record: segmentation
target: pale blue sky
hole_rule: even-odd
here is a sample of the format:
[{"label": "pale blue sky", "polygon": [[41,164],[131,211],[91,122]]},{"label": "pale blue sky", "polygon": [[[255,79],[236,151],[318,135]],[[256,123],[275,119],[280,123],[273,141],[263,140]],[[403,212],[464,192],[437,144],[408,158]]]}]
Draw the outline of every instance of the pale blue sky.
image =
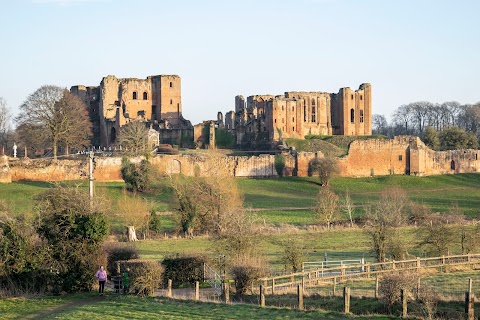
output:
[{"label": "pale blue sky", "polygon": [[245,0],[241,1],[195,0],[0,0],[0,96],[5,97],[14,115],[25,98],[43,84],[53,84],[66,87],[79,84],[98,85],[102,77],[111,74],[121,77],[144,78],[149,75],[164,74],[179,74],[182,78],[183,114],[194,123],[215,118],[218,111],[234,110],[234,95],[277,94],[295,90],[337,92],[340,87],[358,88],[361,82],[371,82],[373,94],[373,112],[389,116],[399,105],[420,100],[439,102],[456,100],[462,103],[480,102],[480,1],[458,0],[445,1],[439,0],[398,1],[378,0]]}]

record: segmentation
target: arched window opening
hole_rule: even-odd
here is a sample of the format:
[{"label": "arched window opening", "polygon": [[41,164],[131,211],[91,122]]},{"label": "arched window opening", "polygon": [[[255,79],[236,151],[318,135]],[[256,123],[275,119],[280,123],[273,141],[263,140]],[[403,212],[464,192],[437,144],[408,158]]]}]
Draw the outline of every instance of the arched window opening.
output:
[{"label": "arched window opening", "polygon": [[110,134],[110,144],[114,144],[116,141],[116,129],[114,128],[112,128]]},{"label": "arched window opening", "polygon": [[450,164],[451,171],[452,170],[456,170],[456,165],[454,160],[452,160]]},{"label": "arched window opening", "polygon": [[361,110],[359,111],[360,123],[363,123],[364,121],[364,115],[363,110]]},{"label": "arched window opening", "polygon": [[173,104],[173,100],[171,98],[170,100],[170,105],[172,105]]},{"label": "arched window opening", "polygon": [[136,100],[137,98],[137,93],[135,90],[133,93],[133,100]]},{"label": "arched window opening", "polygon": [[350,111],[350,119],[351,123],[354,123],[355,117],[354,113],[354,109],[352,108]]},{"label": "arched window opening", "polygon": [[307,120],[307,110],[305,104],[304,106],[303,112],[304,114],[304,122],[308,121]]},{"label": "arched window opening", "polygon": [[148,95],[147,92],[144,92],[143,95],[143,100],[147,100],[148,99]]},{"label": "arched window opening", "polygon": [[312,105],[311,114],[311,122],[316,122],[316,110],[315,105]]},{"label": "arched window opening", "polygon": [[173,82],[170,82],[169,85],[171,89],[173,86]]}]

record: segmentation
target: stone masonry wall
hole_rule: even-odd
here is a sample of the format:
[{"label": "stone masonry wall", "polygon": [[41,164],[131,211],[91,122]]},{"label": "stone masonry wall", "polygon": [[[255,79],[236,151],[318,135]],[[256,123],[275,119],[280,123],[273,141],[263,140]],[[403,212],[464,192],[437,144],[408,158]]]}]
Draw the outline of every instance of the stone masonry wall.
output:
[{"label": "stone masonry wall", "polygon": [[[355,141],[351,143],[348,154],[338,160],[341,176],[358,177],[366,177],[376,175],[407,174],[423,176],[428,175],[480,172],[479,150],[460,150],[437,152],[428,148],[417,137],[403,136],[390,140],[379,140],[375,139]],[[177,155],[157,155],[151,159],[151,163],[157,168],[160,173],[167,175],[180,173],[189,176],[205,176],[226,175],[240,177],[277,177],[275,166],[275,155],[266,155],[243,157],[218,155],[211,152],[203,154]],[[46,181],[79,180],[87,178],[88,168],[87,159],[54,161],[41,159],[32,160],[26,159],[17,159],[9,161],[4,156],[0,161],[0,183],[23,180]],[[95,157],[94,179],[98,181],[122,181],[120,173],[121,158]],[[323,157],[322,152],[312,153],[299,152],[296,157],[288,153],[284,153],[286,164],[284,172],[284,176],[307,176],[309,163],[316,157]],[[132,162],[139,162],[141,158],[134,158]]]}]

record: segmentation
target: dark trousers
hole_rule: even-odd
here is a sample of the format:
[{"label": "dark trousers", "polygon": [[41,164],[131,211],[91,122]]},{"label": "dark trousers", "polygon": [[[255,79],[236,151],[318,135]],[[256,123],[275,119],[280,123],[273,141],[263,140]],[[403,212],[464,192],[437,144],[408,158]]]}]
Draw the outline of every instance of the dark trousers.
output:
[{"label": "dark trousers", "polygon": [[104,288],[105,284],[106,281],[99,281],[99,293],[103,293],[104,292]]}]

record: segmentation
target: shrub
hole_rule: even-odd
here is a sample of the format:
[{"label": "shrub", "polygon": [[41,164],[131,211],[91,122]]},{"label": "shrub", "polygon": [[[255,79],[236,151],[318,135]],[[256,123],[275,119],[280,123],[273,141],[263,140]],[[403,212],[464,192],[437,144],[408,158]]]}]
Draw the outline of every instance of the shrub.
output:
[{"label": "shrub", "polygon": [[297,238],[291,237],[286,240],[282,245],[284,251],[282,257],[282,261],[285,266],[285,270],[290,270],[295,273],[300,271],[302,267],[302,263],[303,263],[307,252],[302,242],[300,242]]},{"label": "shrub", "polygon": [[147,260],[129,260],[127,261],[119,261],[120,271],[122,273],[129,269],[130,290],[140,295],[153,295],[156,289],[160,288],[162,284],[162,279],[163,267],[159,261]]},{"label": "shrub", "polygon": [[203,281],[203,271],[205,260],[203,257],[197,256],[185,256],[183,257],[168,257],[163,260],[162,264],[165,270],[163,275],[165,283],[171,278],[173,286],[178,286],[183,284],[192,283],[196,281]]},{"label": "shrub", "polygon": [[222,148],[230,148],[234,147],[235,142],[235,138],[227,129],[223,128],[218,128],[216,129],[215,130],[215,143],[217,147]]},{"label": "shrub", "polygon": [[141,160],[140,164],[137,166],[131,162],[128,158],[122,158],[121,169],[121,174],[122,178],[125,182],[128,190],[142,192],[147,190],[150,188],[153,169],[149,161],[145,159]]},{"label": "shrub", "polygon": [[285,156],[281,154],[276,154],[274,160],[275,169],[277,173],[280,177],[282,177],[286,162],[285,160]]},{"label": "shrub", "polygon": [[336,160],[332,158],[316,158],[309,163],[309,175],[313,175],[314,173],[318,174],[319,179],[322,186],[327,186],[329,182],[332,177],[339,173],[339,168],[338,168]]},{"label": "shrub", "polygon": [[230,272],[235,280],[236,294],[238,296],[246,294],[249,289],[251,290],[253,284],[260,278],[264,275],[262,268],[257,263],[253,262],[245,262],[235,265],[231,268]]},{"label": "shrub", "polygon": [[401,297],[401,290],[403,289],[405,293],[412,291],[415,287],[418,279],[418,275],[414,273],[403,272],[405,273],[393,273],[385,275],[381,280],[379,288],[379,292],[386,306],[388,312],[391,313],[393,305],[399,301]]},{"label": "shrub", "polygon": [[150,214],[148,226],[149,231],[152,231],[156,233],[156,234],[160,234],[162,230],[161,224],[161,220],[160,215],[155,212],[156,211],[151,211]]},{"label": "shrub", "polygon": [[120,243],[117,242],[113,243],[108,243],[104,246],[104,250],[107,256],[107,271],[109,275],[116,275],[118,270],[117,269],[117,261],[123,261],[135,259],[139,259],[138,249],[134,245],[127,243]]}]

